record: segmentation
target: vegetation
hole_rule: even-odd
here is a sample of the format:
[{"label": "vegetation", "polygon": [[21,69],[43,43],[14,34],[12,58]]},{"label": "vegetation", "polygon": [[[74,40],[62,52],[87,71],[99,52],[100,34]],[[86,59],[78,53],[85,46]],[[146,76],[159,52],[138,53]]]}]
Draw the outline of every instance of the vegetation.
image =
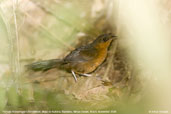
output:
[{"label": "vegetation", "polygon": [[[0,0],[0,79],[0,111],[56,111],[87,111],[116,111],[122,114],[133,113],[138,114],[142,113],[142,114],[146,113],[149,109],[143,105],[154,101],[144,95],[144,88],[148,87],[147,81],[144,77],[145,74],[152,75],[149,73],[141,73],[141,70],[130,55],[129,50],[123,46],[123,42],[128,41],[123,38],[125,36],[124,31],[120,31],[118,24],[120,20],[118,20],[119,14],[115,15],[110,15],[111,5],[108,3],[115,4],[106,0],[93,0],[90,2],[86,2],[89,0],[42,0]],[[118,35],[118,40],[112,43],[109,50],[108,56],[105,62],[94,72],[92,77],[79,77],[78,81],[76,84],[71,74],[64,70],[54,69],[44,72],[36,72],[28,71],[24,66],[35,61],[58,58],[62,58],[72,50],[81,45],[84,45],[92,41],[100,34],[111,32]],[[112,12],[116,8],[112,5]]]}]

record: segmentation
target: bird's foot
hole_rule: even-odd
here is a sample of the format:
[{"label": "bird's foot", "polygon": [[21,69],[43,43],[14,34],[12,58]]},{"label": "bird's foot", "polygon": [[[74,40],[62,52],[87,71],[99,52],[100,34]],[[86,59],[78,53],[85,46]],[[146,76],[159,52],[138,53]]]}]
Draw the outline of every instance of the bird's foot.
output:
[{"label": "bird's foot", "polygon": [[74,78],[77,83],[77,78],[75,72],[73,71],[71,71]]},{"label": "bird's foot", "polygon": [[[73,71],[71,71],[74,78],[77,83],[77,78],[75,72]],[[90,74],[78,74],[82,76],[90,77],[93,75]]]},{"label": "bird's foot", "polygon": [[82,76],[91,77],[93,75],[89,74],[79,74]]}]

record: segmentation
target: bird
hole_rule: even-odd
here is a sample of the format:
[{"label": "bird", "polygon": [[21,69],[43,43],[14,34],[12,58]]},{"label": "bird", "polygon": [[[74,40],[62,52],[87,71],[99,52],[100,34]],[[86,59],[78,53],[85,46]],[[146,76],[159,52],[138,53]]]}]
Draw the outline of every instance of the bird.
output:
[{"label": "bird", "polygon": [[95,40],[88,44],[83,46],[81,46],[72,51],[66,56],[62,59],[56,59],[46,60],[40,61],[26,65],[27,69],[35,71],[46,71],[53,68],[59,68],[64,69],[72,74],[76,82],[77,82],[77,78],[76,74],[80,76],[87,76],[87,77],[91,76],[91,73],[97,69],[105,60],[107,56],[108,50],[109,47],[111,43],[116,36],[111,33],[105,33],[107,34],[102,34],[98,36]]}]

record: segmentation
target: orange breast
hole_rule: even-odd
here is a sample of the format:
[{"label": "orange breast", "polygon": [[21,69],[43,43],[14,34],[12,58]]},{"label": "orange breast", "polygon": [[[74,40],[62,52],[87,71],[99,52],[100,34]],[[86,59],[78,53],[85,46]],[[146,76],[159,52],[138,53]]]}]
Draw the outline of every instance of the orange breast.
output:
[{"label": "orange breast", "polygon": [[85,63],[82,67],[86,67],[83,69],[85,69],[84,73],[88,73],[93,72],[101,63],[102,65],[102,63],[105,59],[107,55],[107,49],[101,49],[103,50],[99,50],[98,55],[97,57],[92,60]]}]

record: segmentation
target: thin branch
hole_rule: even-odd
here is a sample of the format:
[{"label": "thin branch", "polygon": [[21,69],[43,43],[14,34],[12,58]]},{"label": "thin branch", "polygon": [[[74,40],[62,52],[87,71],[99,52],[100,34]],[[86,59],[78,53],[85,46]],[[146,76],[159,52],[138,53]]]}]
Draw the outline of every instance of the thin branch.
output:
[{"label": "thin branch", "polygon": [[67,22],[67,21],[53,13],[53,12],[44,6],[37,2],[35,2],[32,0],[29,1],[31,2],[41,9],[42,10],[48,14],[55,17],[57,19],[63,23],[68,26],[71,26],[71,24]]},{"label": "thin branch", "polygon": [[15,60],[16,66],[16,73],[19,74],[20,72],[20,62],[19,64],[20,57],[20,53],[19,49],[20,49],[19,45],[19,41],[18,28],[17,20],[16,13],[16,6],[18,1],[17,0],[13,0],[13,9],[14,23],[15,29],[15,33],[16,43],[15,41],[16,45],[16,53],[15,51],[16,55],[16,62]]},{"label": "thin branch", "polygon": [[[44,25],[40,24],[38,25],[47,32],[53,37],[56,39],[62,44],[70,50],[73,50],[74,48],[66,43],[60,39],[53,33],[48,30]],[[28,13],[24,12],[23,13],[32,20],[34,21],[34,20]]]},{"label": "thin branch", "polygon": [[112,43],[113,46],[111,50],[112,50],[111,56],[110,56],[109,60],[108,64],[109,63],[106,69],[106,71],[103,77],[103,79],[108,81],[108,75],[111,68],[114,62],[113,61],[114,56],[116,52],[118,41],[117,43],[117,39],[114,43]]},{"label": "thin branch", "polygon": [[[12,52],[13,52],[13,47],[14,47],[12,42],[14,41],[12,40],[12,33],[11,33],[10,24],[8,22],[5,16],[1,6],[0,6],[0,9],[1,9],[0,14],[1,17],[1,16],[6,28],[6,31],[7,31],[7,38],[8,38],[8,42],[10,42],[8,43],[8,46],[10,50],[9,49],[10,53],[9,53],[9,64],[10,64],[10,69],[11,69],[11,71],[13,71],[12,65],[13,66],[13,63],[12,63],[12,57],[13,55],[12,55]],[[1,12],[2,11],[2,12]]]}]

